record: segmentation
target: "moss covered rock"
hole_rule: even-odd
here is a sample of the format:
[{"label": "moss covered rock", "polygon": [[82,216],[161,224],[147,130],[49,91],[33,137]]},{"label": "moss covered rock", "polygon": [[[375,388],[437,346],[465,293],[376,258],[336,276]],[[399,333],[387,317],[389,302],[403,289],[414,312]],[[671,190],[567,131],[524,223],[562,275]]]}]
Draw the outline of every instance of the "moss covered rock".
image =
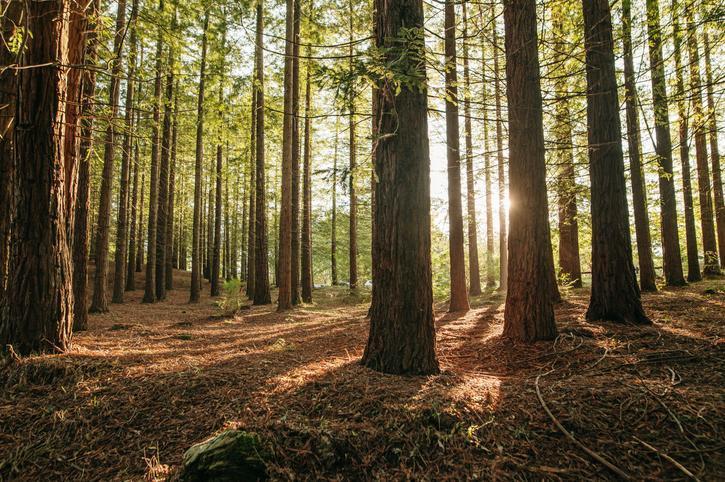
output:
[{"label": "moss covered rock", "polygon": [[194,445],[184,454],[182,467],[177,480],[185,482],[208,481],[254,481],[267,479],[266,471],[259,439],[256,434],[238,430],[229,430],[198,444]]}]

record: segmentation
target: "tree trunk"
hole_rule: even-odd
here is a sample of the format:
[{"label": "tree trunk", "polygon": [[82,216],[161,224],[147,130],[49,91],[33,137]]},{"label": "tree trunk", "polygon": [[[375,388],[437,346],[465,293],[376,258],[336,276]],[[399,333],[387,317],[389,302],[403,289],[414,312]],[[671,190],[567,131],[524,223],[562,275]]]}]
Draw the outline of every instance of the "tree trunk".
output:
[{"label": "tree trunk", "polygon": [[717,114],[714,97],[712,67],[709,36],[707,30],[707,26],[705,26],[704,39],[704,53],[705,59],[709,129],[713,183],[713,188],[715,212],[715,216],[717,224],[717,234],[720,262],[721,268],[725,269],[725,204],[723,192],[723,184],[721,172],[718,139]]},{"label": "tree trunk", "polygon": [[292,88],[292,166],[291,221],[291,301],[292,305],[300,304],[300,195],[300,143],[299,120],[300,89],[299,70],[299,52],[301,11],[300,6],[300,0],[295,0],[294,5],[293,51]]},{"label": "tree trunk", "polygon": [[264,143],[265,137],[264,84],[264,71],[263,44],[264,34],[263,29],[264,21],[262,0],[257,0],[257,17],[256,44],[258,51],[256,62],[256,77],[257,83],[256,106],[257,115],[256,124],[256,170],[255,181],[256,185],[255,200],[255,271],[254,275],[255,285],[253,304],[260,305],[271,303],[268,268],[268,242],[266,224],[266,195],[265,170],[265,148]]},{"label": "tree trunk", "polygon": [[172,128],[171,143],[171,160],[169,176],[169,182],[167,210],[167,224],[166,237],[167,241],[166,254],[165,283],[166,290],[173,290],[173,269],[179,266],[173,253],[177,252],[177,247],[179,240],[174,241],[174,215],[177,165],[178,120],[178,110],[179,82],[177,79],[174,91],[174,102]]},{"label": "tree trunk", "polygon": [[135,272],[142,272],[144,261],[144,235],[143,214],[145,207],[144,201],[145,189],[145,172],[142,172],[140,192],[140,199],[138,223],[138,244],[135,262]]},{"label": "tree trunk", "polygon": [[466,287],[462,204],[460,170],[459,120],[456,39],[455,29],[456,25],[455,6],[452,0],[446,0],[445,7],[445,48],[446,66],[445,70],[446,104],[447,171],[448,177],[449,246],[450,264],[450,295],[449,312],[465,312],[470,310]]},{"label": "tree trunk", "polygon": [[[306,303],[312,303],[312,291],[313,287],[312,276],[312,247],[311,224],[311,198],[312,194],[311,187],[311,136],[312,132],[311,125],[311,60],[307,60],[305,94],[304,133],[303,180],[303,205],[302,236],[301,245],[302,249],[301,258],[301,291],[302,301]],[[310,48],[308,47],[306,56],[310,57]]]},{"label": "tree trunk", "polygon": [[504,336],[526,342],[556,338],[556,330],[553,307],[554,293],[554,270],[549,229],[542,105],[537,44],[536,6],[534,0],[506,0],[504,4],[506,67],[509,122],[509,188],[511,197],[510,220],[507,297],[505,307]]},{"label": "tree trunk", "polygon": [[[159,26],[156,49],[156,72],[154,88],[153,120],[152,125],[152,145],[148,207],[147,238],[147,245],[146,274],[143,303],[152,303],[156,301],[155,290],[155,278],[157,243],[156,235],[157,229],[157,211],[159,194],[159,184],[160,140],[159,130],[162,88],[162,72],[163,28]],[[163,14],[164,8],[164,0],[159,0],[158,11]]]},{"label": "tree trunk", "polygon": [[[356,125],[355,120],[356,114],[354,81],[351,81],[348,103],[349,111],[349,123],[348,127],[349,133],[349,286],[351,290],[356,289],[358,283],[357,250],[357,208],[356,179],[357,162],[356,161]],[[353,0],[349,0],[349,68],[351,76],[353,72],[354,38],[354,25],[353,23],[355,16]]]},{"label": "tree trunk", "polygon": [[592,286],[590,302],[586,315],[588,321],[604,320],[640,324],[651,324],[642,308],[632,257],[622,145],[611,16],[608,0],[583,0],[587,82],[587,115],[590,177],[591,181],[592,249]]},{"label": "tree trunk", "polygon": [[73,318],[73,272],[68,222],[74,209],[74,167],[65,145],[66,102],[80,102],[73,94],[66,99],[69,60],[79,54],[68,49],[84,49],[82,41],[69,45],[68,38],[74,38],[78,32],[68,32],[80,24],[66,21],[70,2],[28,2],[25,6],[25,25],[33,35],[27,38],[17,77],[15,124],[13,131],[13,175],[10,211],[15,228],[12,232],[12,252],[9,262],[7,290],[0,304],[0,346],[12,345],[17,354],[66,351],[70,347]]},{"label": "tree trunk", "polygon": [[[376,45],[382,48],[387,62],[395,63],[411,74],[416,86],[403,85],[396,96],[395,85],[382,81],[374,92],[377,96],[379,136],[374,153],[376,177],[375,246],[377,265],[370,320],[369,337],[361,363],[374,370],[396,374],[434,374],[439,370],[435,352],[435,337],[432,307],[432,292],[430,220],[430,168],[428,140],[425,64],[412,60],[423,55],[423,5],[421,0],[392,2],[375,0],[376,23],[375,28]],[[412,40],[403,36],[408,29],[415,29],[417,38]]]},{"label": "tree trunk", "polygon": [[166,300],[166,276],[167,254],[167,244],[171,242],[167,237],[169,211],[169,190],[172,135],[172,125],[174,90],[174,48],[170,46],[167,66],[166,89],[164,103],[164,115],[161,154],[161,160],[159,168],[159,181],[157,214],[155,290],[157,300]]},{"label": "tree trunk", "polygon": [[[503,136],[503,121],[501,105],[502,104],[501,93],[501,70],[499,60],[499,47],[498,34],[496,28],[496,20],[491,22],[492,26],[493,50],[495,81],[494,85],[495,93],[496,131],[498,174],[499,225],[499,253],[500,281],[499,290],[506,290],[508,285],[508,270],[509,266],[508,259],[507,224],[506,216],[507,218],[506,206],[507,196],[505,174],[505,166]],[[495,13],[495,6],[492,5],[492,13]],[[537,68],[537,80],[538,78],[538,66]],[[496,19],[496,15],[491,16]]]},{"label": "tree trunk", "polygon": [[125,18],[126,0],[119,0],[118,2],[113,52],[113,58],[111,62],[111,76],[109,90],[110,115],[104,141],[104,156],[99,205],[96,242],[96,265],[94,281],[94,290],[90,308],[90,312],[100,313],[108,311],[107,287],[108,269],[108,250],[110,219],[111,197],[113,189],[113,182],[115,159],[115,143],[116,130],[115,125],[120,95],[120,76],[122,67],[123,43],[125,36]]},{"label": "tree trunk", "polygon": [[192,266],[190,296],[189,303],[198,303],[200,298],[202,258],[201,249],[202,195],[202,178],[203,158],[204,112],[205,78],[207,47],[207,36],[209,13],[206,10],[203,24],[202,53],[197,103],[197,119],[195,163],[194,205],[192,243]]},{"label": "tree trunk", "polygon": [[[680,31],[678,14],[673,16],[673,37],[675,64],[676,94],[679,123],[679,143],[680,159],[682,167],[682,178],[685,222],[686,244],[688,271],[687,279],[692,282],[702,280],[700,271],[696,225],[692,192],[688,126],[689,122],[689,115],[686,105],[685,85],[683,79],[683,70],[681,51],[682,36]],[[673,12],[677,10],[677,2],[673,0],[672,6]]]},{"label": "tree trunk", "polygon": [[332,198],[331,221],[331,284],[334,286],[338,285],[337,262],[337,236],[336,232],[337,224],[337,168],[338,157],[339,137],[339,118],[336,118],[335,125],[335,134],[333,159],[332,182]]},{"label": "tree trunk", "polygon": [[125,127],[121,167],[121,176],[119,189],[118,210],[115,245],[116,249],[114,257],[114,277],[112,303],[123,303],[123,298],[125,287],[127,244],[128,204],[132,147],[134,112],[135,77],[137,50],[137,29],[136,25],[138,10],[138,0],[133,0],[131,14],[129,19],[130,35],[130,47],[127,72],[125,108]]},{"label": "tree trunk", "polygon": [[677,220],[677,213],[672,162],[672,146],[669,128],[669,118],[663,55],[662,54],[662,37],[659,14],[658,0],[647,0],[646,3],[649,52],[655,121],[655,148],[658,159],[662,241],[664,254],[663,258],[666,283],[670,286],[680,286],[685,284],[682,268]]},{"label": "tree trunk", "polygon": [[556,4],[552,13],[554,35],[557,39],[554,68],[560,69],[559,73],[554,75],[556,103],[554,117],[554,138],[556,145],[554,155],[556,167],[556,189],[558,205],[559,245],[559,263],[560,273],[572,287],[578,288],[582,286],[580,262],[576,181],[572,135],[572,118],[570,110],[570,88],[567,76],[570,70],[565,53],[568,45],[562,39],[568,36],[563,24],[566,14],[564,5]]},{"label": "tree trunk", "polygon": [[[290,309],[292,305],[292,274],[291,270],[292,256],[291,248],[292,244],[292,203],[293,175],[292,168],[294,144],[293,139],[294,118],[293,113],[293,90],[294,86],[293,75],[294,12],[294,6],[295,0],[286,0],[286,34],[284,72],[284,105],[283,128],[283,147],[281,173],[281,201],[279,225],[279,284],[278,311]],[[261,220],[257,219],[258,227]],[[256,202],[260,202],[259,196]]]},{"label": "tree trunk", "polygon": [[622,30],[624,57],[624,69],[628,150],[631,178],[632,194],[640,277],[640,286],[642,291],[656,291],[656,277],[652,255],[650,228],[643,169],[642,165],[640,129],[637,107],[638,98],[637,94],[632,47],[631,28],[631,0],[622,0]]},{"label": "tree trunk", "polygon": [[693,109],[693,125],[695,142],[700,208],[701,231],[703,240],[704,270],[704,275],[720,275],[717,243],[715,231],[709,167],[707,155],[706,124],[702,102],[702,94],[700,70],[700,59],[697,34],[692,4],[687,9],[688,35],[688,45],[690,64],[690,87]]},{"label": "tree trunk", "polygon": [[[134,150],[134,160],[133,164],[134,168],[132,193],[131,194],[131,208],[130,229],[126,281],[125,291],[133,291],[136,289],[135,280],[135,266],[137,235],[137,207],[139,183],[139,172],[141,168],[139,164],[139,149],[138,142],[135,138],[132,142]],[[138,114],[136,117],[138,123]]]},{"label": "tree trunk", "polygon": [[481,294],[480,270],[479,265],[475,199],[476,201],[473,165],[472,127],[470,99],[471,95],[467,23],[468,21],[466,3],[463,3],[463,42],[464,90],[463,102],[464,108],[464,128],[466,163],[467,205],[467,223],[469,267],[469,292],[471,296],[476,296]]},{"label": "tree trunk", "polygon": [[[256,149],[257,97],[257,80],[255,71],[252,90],[251,123],[250,133],[251,137],[250,141],[249,178],[249,219],[247,237],[247,264],[246,287],[246,294],[249,299],[253,299],[255,288],[255,234],[256,220],[255,222],[256,210],[255,204],[256,198]],[[256,45],[255,52],[255,65],[262,53],[260,48]]]}]

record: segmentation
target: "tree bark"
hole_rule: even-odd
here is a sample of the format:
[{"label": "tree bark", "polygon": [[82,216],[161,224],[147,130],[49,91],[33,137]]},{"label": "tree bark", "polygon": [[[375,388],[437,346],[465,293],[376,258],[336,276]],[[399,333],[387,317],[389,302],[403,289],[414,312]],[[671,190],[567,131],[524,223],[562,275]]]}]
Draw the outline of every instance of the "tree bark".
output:
[{"label": "tree bark", "polygon": [[291,302],[293,306],[300,303],[300,195],[300,143],[299,120],[300,89],[299,70],[299,50],[301,13],[300,0],[294,0],[294,16],[292,60],[292,164],[291,223]]},{"label": "tree bark", "polygon": [[591,194],[592,236],[592,286],[590,302],[586,315],[587,321],[604,320],[640,324],[652,324],[643,311],[632,257],[622,145],[611,16],[608,0],[583,0],[587,83],[587,116]]},{"label": "tree bark", "polygon": [[[253,79],[251,115],[251,129],[249,171],[249,219],[247,237],[247,260],[246,293],[248,298],[253,300],[255,288],[255,232],[256,220],[255,222],[256,210],[255,204],[256,198],[256,140],[257,106],[257,81],[255,72]],[[262,53],[260,48],[256,45],[255,54],[255,65]]]},{"label": "tree bark", "polygon": [[[484,150],[483,154],[484,170],[485,193],[486,245],[486,287],[493,290],[496,286],[494,262],[495,262],[494,243],[494,226],[493,209],[492,186],[492,174],[491,155],[488,112],[489,92],[487,83],[486,70],[487,61],[486,54],[486,44],[487,38],[485,30],[481,27],[481,60],[482,70],[481,74],[482,82],[482,112],[483,118],[482,123]],[[482,27],[484,24],[483,7],[479,5],[479,22]],[[498,89],[497,84],[494,84],[494,89]],[[492,7],[491,13],[495,14]],[[493,73],[497,76],[497,71]]]},{"label": "tree bark", "polygon": [[123,43],[125,36],[126,0],[119,0],[118,4],[113,49],[113,58],[111,62],[111,76],[109,90],[110,115],[104,138],[104,156],[99,205],[96,242],[96,265],[94,281],[94,290],[91,305],[89,309],[90,312],[100,313],[108,311],[107,287],[108,269],[108,251],[110,222],[111,194],[113,190],[113,182],[115,159],[115,148],[114,144],[116,133],[115,123],[118,112],[123,51]]},{"label": "tree bark", "polygon": [[526,342],[552,339],[557,335],[553,308],[554,292],[554,270],[549,229],[542,105],[537,44],[536,6],[534,0],[506,0],[504,4],[506,71],[509,120],[509,188],[511,197],[507,294],[504,317],[504,336]]},{"label": "tree bark", "polygon": [[655,283],[656,277],[652,253],[650,226],[641,154],[641,144],[639,118],[637,111],[638,94],[637,95],[632,46],[631,27],[632,23],[631,14],[631,0],[622,0],[622,32],[624,56],[624,75],[625,83],[628,153],[631,177],[632,194],[640,277],[640,286],[642,291],[658,291]]},{"label": "tree bark", "polygon": [[[375,29],[376,45],[382,48],[387,62],[399,64],[400,68],[414,76],[415,86],[401,85],[398,95],[392,82],[382,78],[374,92],[377,96],[379,136],[374,152],[376,179],[375,227],[377,231],[374,248],[378,262],[371,310],[369,338],[361,361],[364,366],[387,373],[419,375],[437,373],[439,368],[435,352],[435,337],[432,304],[432,292],[430,220],[430,166],[427,127],[427,101],[425,65],[412,59],[421,57],[424,46],[423,5],[421,0],[375,0]],[[404,37],[402,32],[410,28],[416,35],[414,39]]]},{"label": "tree bark", "polygon": [[474,296],[481,295],[481,289],[476,218],[475,196],[475,182],[473,164],[472,125],[470,99],[471,95],[467,23],[468,19],[466,3],[462,3],[463,15],[462,21],[463,25],[463,41],[464,93],[463,99],[464,111],[464,129],[466,162],[467,208],[467,222],[469,269],[469,295]]},{"label": "tree bark", "polygon": [[706,133],[706,122],[702,102],[702,93],[700,69],[700,59],[697,33],[692,4],[686,8],[687,14],[688,45],[690,64],[690,87],[693,109],[693,124],[695,143],[700,209],[701,230],[703,239],[704,275],[720,275],[720,270],[717,242],[715,232],[709,165],[708,160]]},{"label": "tree bark", "polygon": [[446,127],[447,151],[448,197],[450,273],[450,295],[449,312],[466,312],[470,308],[467,295],[465,273],[465,258],[463,242],[463,221],[460,170],[460,161],[458,93],[456,37],[455,27],[456,21],[454,0],[446,0],[445,7],[445,45]]},{"label": "tree bark", "polygon": [[79,54],[68,50],[84,48],[83,41],[69,45],[68,40],[78,33],[71,31],[79,25],[67,21],[70,2],[28,2],[25,6],[25,25],[33,35],[26,39],[25,49],[19,60],[15,121],[13,132],[12,187],[10,210],[15,228],[12,232],[12,251],[9,262],[7,291],[0,302],[0,346],[11,345],[18,354],[25,355],[37,352],[61,352],[70,349],[74,307],[73,272],[68,220],[72,219],[74,203],[75,170],[65,144],[66,101],[80,102],[73,94],[66,98],[69,60]]},{"label": "tree bark", "polygon": [[[348,126],[349,136],[349,228],[349,286],[351,290],[355,290],[358,284],[357,247],[357,210],[358,202],[357,198],[356,181],[357,160],[356,151],[356,129],[355,82],[351,80],[348,103],[349,113],[349,122]],[[354,38],[354,20],[355,16],[353,0],[348,1],[349,9],[349,68],[351,76],[353,72]]]},{"label": "tree bark", "polygon": [[169,190],[172,136],[172,126],[174,87],[174,67],[175,59],[173,46],[170,46],[168,54],[165,97],[164,102],[164,115],[160,162],[159,169],[159,181],[157,215],[155,289],[157,300],[166,300],[166,276],[167,254],[167,244],[171,242],[167,237],[168,224]]},{"label": "tree bark", "polygon": [[[508,258],[507,223],[506,203],[507,199],[507,195],[505,175],[505,165],[503,139],[503,124],[501,90],[501,70],[499,60],[499,47],[498,34],[496,28],[496,21],[491,21],[492,27],[493,48],[494,52],[493,57],[494,61],[495,83],[496,138],[497,146],[498,181],[499,221],[499,268],[500,272],[499,277],[499,290],[506,290],[508,285],[508,271],[509,267]],[[492,5],[492,13],[495,13],[495,6]],[[495,20],[496,15],[492,15]],[[537,69],[537,79],[538,77],[538,67]]]},{"label": "tree bark", "polygon": [[[311,124],[311,61],[308,59],[306,68],[305,102],[304,125],[304,143],[303,166],[303,203],[302,236],[301,245],[302,249],[301,258],[301,291],[302,301],[306,303],[312,303],[312,291],[313,287],[312,274],[312,247],[311,224],[311,198],[312,194],[311,187],[311,137],[312,133]],[[310,48],[308,47],[306,56],[310,56]]]},{"label": "tree bark", "polygon": [[331,282],[333,286],[338,285],[337,262],[337,235],[336,231],[337,225],[337,168],[338,157],[339,137],[339,118],[336,118],[335,127],[334,151],[333,158],[332,181],[332,198],[331,221]]},{"label": "tree bark", "polygon": [[207,47],[207,35],[209,16],[210,12],[206,11],[203,23],[202,52],[197,102],[197,119],[195,163],[194,205],[192,243],[192,266],[190,296],[189,303],[196,303],[200,301],[202,260],[201,249],[202,195],[202,174],[204,150],[203,151],[204,116],[205,78]]},{"label": "tree bark", "polygon": [[142,172],[141,178],[139,211],[138,222],[138,243],[135,261],[135,272],[140,272],[143,270],[144,258],[144,236],[143,213],[145,209],[144,199],[145,193],[145,172]]},{"label": "tree bark", "polygon": [[134,150],[134,157],[133,166],[134,164],[133,184],[131,196],[131,208],[130,227],[128,255],[125,291],[133,291],[136,289],[135,278],[135,266],[137,238],[137,227],[137,207],[139,183],[139,172],[141,168],[139,161],[139,149],[138,142],[135,138],[132,143]]},{"label": "tree bark", "polygon": [[659,181],[661,216],[661,226],[663,250],[664,272],[667,286],[680,286],[686,283],[683,275],[677,221],[677,213],[672,162],[672,146],[669,128],[669,120],[667,94],[662,49],[662,36],[660,24],[658,0],[646,0],[647,18],[647,28],[655,123],[656,151],[659,167]]},{"label": "tree bark", "polygon": [[713,179],[713,189],[715,212],[715,217],[717,225],[717,235],[720,263],[721,268],[725,269],[725,202],[723,192],[723,184],[721,172],[718,138],[717,115],[715,106],[712,67],[709,37],[706,26],[703,34],[706,75],[708,114],[708,121],[711,156],[712,173]]},{"label": "tree bark", "polygon": [[167,210],[167,224],[166,237],[167,241],[166,252],[165,285],[166,290],[173,290],[173,271],[176,266],[178,269],[177,257],[173,255],[178,251],[177,247],[179,240],[174,241],[174,221],[175,199],[176,184],[177,158],[178,126],[178,112],[179,82],[177,79],[174,91],[174,102],[172,128],[171,143],[171,154]]}]

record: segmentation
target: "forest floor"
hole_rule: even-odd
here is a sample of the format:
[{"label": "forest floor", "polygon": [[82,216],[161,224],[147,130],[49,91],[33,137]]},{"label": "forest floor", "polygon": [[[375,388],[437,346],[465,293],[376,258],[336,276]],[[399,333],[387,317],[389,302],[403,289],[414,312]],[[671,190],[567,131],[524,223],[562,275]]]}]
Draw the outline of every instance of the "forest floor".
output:
[{"label": "forest floor", "polygon": [[[725,280],[712,280],[642,296],[655,325],[647,328],[585,321],[587,290],[566,291],[564,302],[557,306],[558,340],[526,346],[502,338],[503,297],[490,293],[474,300],[474,308],[464,316],[446,313],[444,304],[437,307],[437,349],[442,373],[428,377],[387,376],[359,366],[368,331],[367,304],[340,287],[315,290],[316,303],[281,315],[272,306],[254,307],[228,316],[206,295],[198,305],[187,305],[189,277],[181,272],[167,302],[141,306],[142,290],[127,294],[127,303],[111,306],[111,313],[90,316],[90,331],[76,334],[70,354],[24,358],[0,368],[0,480],[162,480],[179,465],[186,448],[226,428],[240,428],[258,433],[268,453],[267,470],[273,479],[426,479],[430,480],[493,479],[613,479],[617,469],[636,479],[723,479],[725,468]],[[554,425],[559,422],[577,442]],[[608,469],[596,456],[615,467]]]}]

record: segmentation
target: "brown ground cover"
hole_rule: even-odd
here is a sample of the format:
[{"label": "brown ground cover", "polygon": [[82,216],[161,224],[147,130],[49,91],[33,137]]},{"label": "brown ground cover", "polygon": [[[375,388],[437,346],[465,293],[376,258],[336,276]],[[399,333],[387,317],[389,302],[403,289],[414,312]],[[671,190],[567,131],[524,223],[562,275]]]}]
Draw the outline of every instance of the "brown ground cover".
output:
[{"label": "brown ground cover", "polygon": [[162,480],[177,467],[186,448],[228,427],[258,432],[268,453],[268,473],[275,479],[607,479],[617,478],[617,470],[635,479],[722,479],[725,473],[725,323],[725,282],[717,279],[644,296],[644,304],[656,325],[647,328],[584,322],[587,290],[570,291],[556,310],[560,336],[555,342],[519,346],[501,337],[503,301],[500,295],[488,294],[474,300],[475,308],[463,317],[446,313],[441,305],[437,321],[437,348],[442,370],[439,376],[409,378],[377,374],[358,365],[367,335],[366,304],[336,288],[315,291],[316,304],[279,315],[272,306],[247,309],[228,316],[207,296],[197,305],[188,305],[188,274],[180,274],[167,302],[141,305],[142,291],[127,294],[127,302],[90,319],[91,330],[74,335],[74,349],[68,354],[7,361],[0,371],[0,480]]}]

